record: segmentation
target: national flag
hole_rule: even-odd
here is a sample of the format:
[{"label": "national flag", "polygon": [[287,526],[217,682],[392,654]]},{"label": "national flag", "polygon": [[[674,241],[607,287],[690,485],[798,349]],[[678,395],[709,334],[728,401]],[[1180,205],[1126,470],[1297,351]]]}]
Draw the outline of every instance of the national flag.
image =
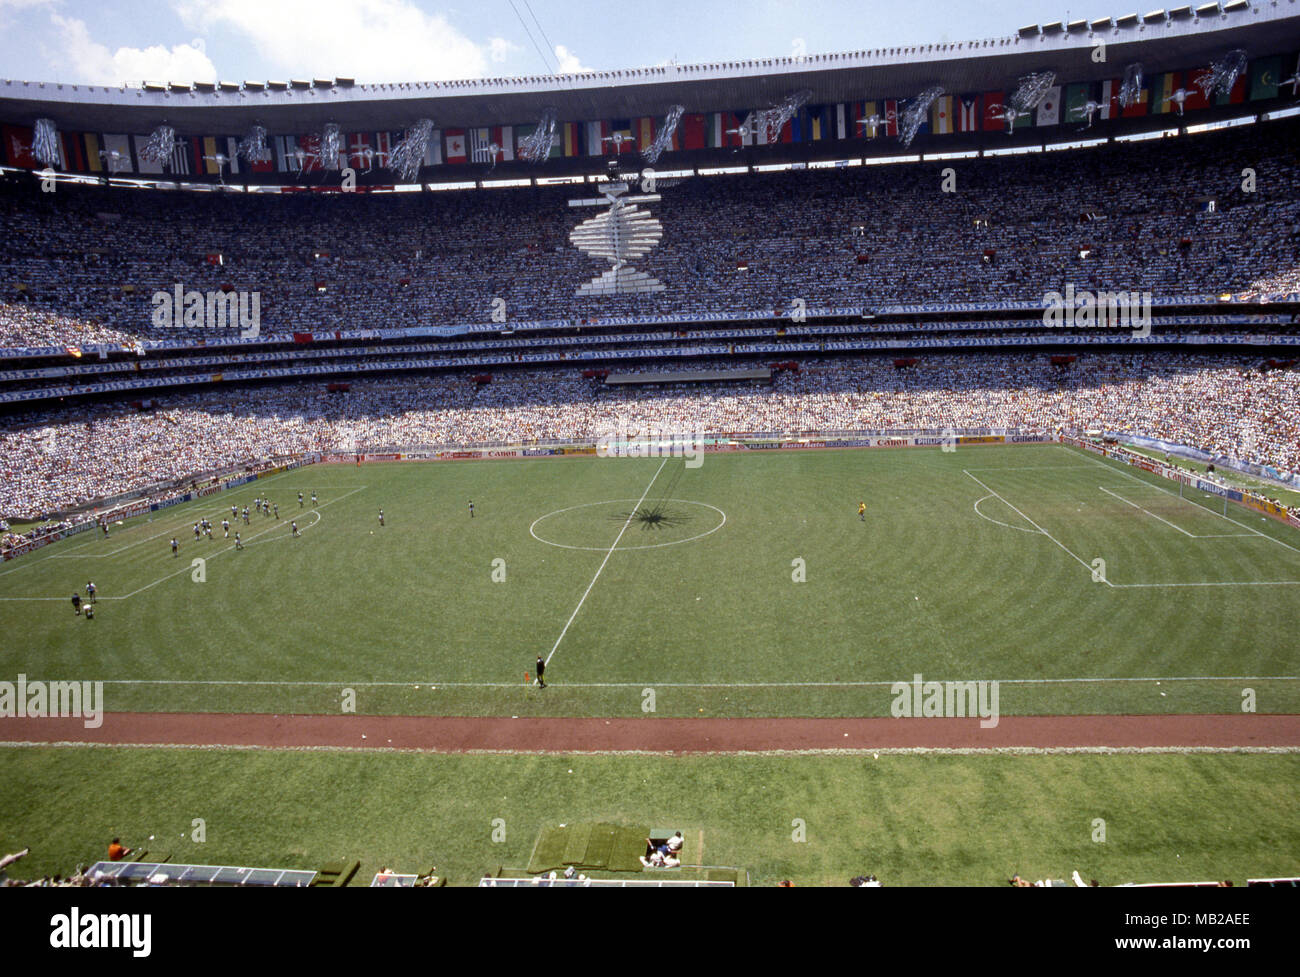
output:
[{"label": "national flag", "polygon": [[161,162],[157,162],[146,159],[142,151],[148,140],[148,136],[135,135],[131,137],[134,149],[133,155],[136,162],[136,171],[141,174],[159,175],[163,173],[163,166]]},{"label": "national flag", "polygon": [[1087,114],[1084,110],[1089,99],[1090,93],[1090,84],[1073,84],[1065,86],[1063,103],[1065,112],[1063,121],[1067,123],[1088,122]]},{"label": "national flag", "polygon": [[1198,69],[1184,73],[1184,86],[1186,90],[1186,95],[1184,105],[1185,109],[1199,109],[1208,108],[1210,103],[1199,82],[1209,85],[1212,77],[1211,68]]},{"label": "national flag", "polygon": [[466,133],[460,129],[446,129],[444,133],[446,146],[445,153],[445,158],[448,164],[458,164],[467,162],[468,157]]},{"label": "national flag", "polygon": [[227,161],[226,165],[228,173],[233,174],[239,174],[245,162],[238,156],[238,139],[234,137],[223,137],[219,139],[219,143],[224,145],[224,152],[227,157]]},{"label": "national flag", "polygon": [[814,106],[806,110],[805,139],[809,141],[821,141],[833,138],[832,106]]},{"label": "national flag", "polygon": [[835,138],[841,140],[845,139],[849,137],[849,121],[846,103],[838,103],[835,107]]},{"label": "national flag", "polygon": [[391,164],[392,151],[398,141],[391,132],[376,132],[374,148],[375,152],[375,165],[384,168],[389,168]]},{"label": "national flag", "polygon": [[1243,103],[1246,99],[1247,85],[1246,73],[1242,73],[1238,76],[1229,92],[1225,94],[1215,93],[1215,104],[1220,106]]},{"label": "national flag", "polygon": [[[426,147],[423,162],[424,166],[434,166],[441,165],[443,161],[442,148],[442,129],[432,129]],[[506,158],[513,158],[513,139],[510,140],[511,155]],[[513,130],[510,135],[513,136]]]},{"label": "national flag", "polygon": [[32,153],[33,130],[25,127],[9,126],[2,126],[0,131],[3,135],[3,153],[5,161],[12,166],[28,169],[35,169],[38,165]]},{"label": "national flag", "polygon": [[1137,92],[1137,96],[1131,104],[1121,109],[1122,117],[1142,117],[1148,114],[1151,89],[1148,83],[1144,83],[1143,87]]},{"label": "national flag", "polygon": [[178,137],[176,144],[166,162],[167,171],[173,175],[188,175],[195,170],[193,148],[190,140],[184,137]]},{"label": "national flag", "polygon": [[[562,135],[562,128],[557,126],[552,134],[548,157],[557,157],[562,155],[561,139]],[[537,126],[532,124],[515,127],[515,144],[519,145],[536,131]]]},{"label": "national flag", "polygon": [[135,169],[130,143],[130,138],[124,134],[105,134],[103,138],[103,150],[106,155],[102,158],[104,169],[110,172],[128,172]]},{"label": "national flag", "polygon": [[603,120],[596,122],[589,122],[586,126],[586,144],[584,148],[584,155],[593,156],[599,156],[603,154],[605,144],[604,139],[610,134],[608,121]]},{"label": "national flag", "polygon": [[80,133],[77,138],[83,151],[86,169],[92,172],[102,172],[106,169],[104,159],[100,156],[101,148],[101,139],[96,133]]},{"label": "national flag", "polygon": [[563,156],[568,157],[584,155],[585,139],[584,123],[578,122],[569,122],[563,124],[561,132],[562,138],[562,148]]},{"label": "national flag", "polygon": [[1100,83],[1096,100],[1099,105],[1099,114],[1101,119],[1106,120],[1120,117],[1119,94],[1121,84],[1120,80],[1107,80]]},{"label": "national flag", "polygon": [[954,130],[954,98],[950,96],[940,96],[932,103],[930,112],[931,120],[931,131],[936,134],[951,134]]},{"label": "national flag", "polygon": [[[604,134],[607,141],[602,142],[601,154],[620,154],[624,152],[633,152],[635,148],[633,141],[632,120],[625,118],[611,120],[608,124],[608,130]],[[623,137],[621,141],[612,138],[616,136]]]},{"label": "national flag", "polygon": [[204,171],[209,175],[221,175],[222,169],[218,161],[214,158],[218,153],[217,143],[215,137],[203,137],[202,141],[203,147],[204,165],[205,163]]},{"label": "national flag", "polygon": [[1281,56],[1275,56],[1267,58],[1262,58],[1250,63],[1250,82],[1249,97],[1251,101],[1277,97],[1279,84],[1281,77]]},{"label": "national flag", "polygon": [[705,148],[707,141],[706,131],[707,127],[707,118],[704,114],[695,113],[693,114],[684,114],[681,121],[681,134],[682,148],[686,150],[696,150]]},{"label": "national flag", "polygon": [[1177,105],[1172,100],[1172,96],[1177,89],[1178,73],[1174,72],[1168,72],[1150,76],[1150,114],[1163,114],[1177,111]]},{"label": "national flag", "polygon": [[996,131],[1005,127],[1005,121],[997,115],[1005,109],[1004,101],[1005,93],[1001,91],[986,92],[982,97],[983,109],[983,130],[988,131]]},{"label": "national flag", "polygon": [[304,154],[302,168],[304,172],[320,172],[324,170],[324,165],[320,155],[321,150],[319,134],[310,134],[299,137],[298,146]]},{"label": "national flag", "polygon": [[[513,130],[507,126],[470,129],[469,140],[470,158],[475,162],[493,163],[514,159]],[[495,152],[490,148],[496,146]]]},{"label": "national flag", "polygon": [[976,94],[967,94],[958,97],[956,106],[957,116],[957,131],[964,132],[971,132],[980,130],[981,112],[980,96]]},{"label": "national flag", "polygon": [[[346,158],[346,165],[354,170],[363,171],[375,166],[370,134],[364,133],[350,133],[345,135],[344,140],[343,152]],[[370,151],[368,159],[367,151]]]},{"label": "national flag", "polygon": [[653,117],[639,117],[635,122],[636,148],[640,151],[644,151],[650,148],[655,138],[655,129]]},{"label": "national flag", "polygon": [[898,126],[899,103],[895,100],[886,100],[884,103],[884,123],[885,135],[892,137],[897,137],[899,133]]},{"label": "national flag", "polygon": [[706,133],[707,145],[711,148],[719,148],[728,144],[724,130],[726,126],[723,119],[723,113],[715,112],[708,116]]},{"label": "national flag", "polygon": [[86,166],[84,147],[77,133],[58,131],[57,144],[60,159],[58,168],[66,171],[77,172],[85,172]]},{"label": "national flag", "polygon": [[1060,124],[1062,86],[1053,86],[1048,88],[1044,96],[1037,106],[1034,124],[1038,126],[1054,126]]}]

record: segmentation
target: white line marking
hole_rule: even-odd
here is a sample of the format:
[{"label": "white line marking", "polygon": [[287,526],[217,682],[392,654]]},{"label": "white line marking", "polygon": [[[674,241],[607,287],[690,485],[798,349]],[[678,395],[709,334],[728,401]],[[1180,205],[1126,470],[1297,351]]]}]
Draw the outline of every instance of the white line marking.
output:
[{"label": "white line marking", "polygon": [[[808,749],[689,750],[689,754],[746,757],[795,756],[864,756],[869,755],[914,756],[942,755],[947,756],[1011,755],[1037,756],[1088,754],[1101,755],[1210,754],[1298,754],[1298,746],[1241,746],[1225,747],[1191,746],[1125,747],[1094,746],[1052,747],[1008,746],[1004,747],[864,747]],[[64,748],[273,752],[448,754],[453,753],[478,756],[520,756],[543,755],[581,756],[679,756],[681,751],[626,749],[555,750],[543,748],[532,750],[471,748],[462,750],[426,747],[214,744],[166,743],[121,743],[86,741],[0,741],[0,748]]]},{"label": "white line marking", "polygon": [[[192,564],[187,563],[182,567],[130,593],[123,595],[96,597],[96,601],[112,601],[129,599],[171,578],[192,570]],[[300,533],[316,525],[322,520],[318,510],[344,499],[357,492],[364,490],[367,486],[362,486],[314,508],[301,511],[304,515],[311,514],[316,516],[316,521],[300,528]],[[284,528],[284,521],[281,520],[261,531],[252,535],[244,543],[245,547],[259,544],[252,542],[279,527]],[[59,597],[0,597],[0,601],[59,601],[68,599]],[[204,558],[205,560],[235,550],[234,544],[209,552]],[[283,536],[261,541],[263,543],[290,537]]]},{"label": "white line marking", "polygon": [[[1027,522],[1072,557],[1089,571],[1090,575],[1094,572],[1093,566],[1075,554],[1043,529],[1025,514],[967,470],[963,469],[966,474],[1023,518]],[[1101,581],[1108,586],[1114,586],[1103,577]]]},{"label": "white line marking", "polygon": [[549,665],[551,659],[593,587],[629,525],[636,514],[657,477],[669,459],[665,457],[640,498],[628,517],[618,535],[609,549],[596,573],[564,627],[550,652],[545,660],[545,664]]},{"label": "white line marking", "polygon": [[973,505],[974,511],[983,518],[991,522],[1003,527],[1036,535],[1036,531],[1031,529],[1011,525],[992,518],[983,513],[979,508],[979,503],[993,497],[992,495],[987,495],[976,501]]},{"label": "white line marking", "polygon": [[[187,680],[165,679],[103,679],[104,685],[299,687],[369,687],[376,688],[419,687],[433,691],[443,688],[522,688],[520,682],[450,682],[419,680],[411,681],[357,681],[349,679],[334,681],[308,680]],[[667,688],[851,688],[892,687],[896,682],[883,680],[855,682],[778,682],[702,683],[650,681],[599,683],[563,683],[565,688],[644,688],[648,686]],[[1108,677],[1006,679],[998,680],[1000,684],[1011,685],[1095,684],[1110,683],[1300,681],[1300,676],[1201,676],[1179,677],[1160,676],[1156,677]]]},{"label": "white line marking", "polygon": [[1152,517],[1191,538],[1198,538],[1189,532],[1156,514],[1102,486],[1098,486],[1100,490]]},{"label": "white line marking", "polygon": [[[1180,498],[1194,505],[1195,503],[1159,485],[1141,479],[1119,468],[1109,465],[1081,449],[1074,449],[1079,451],[1090,461],[1113,473],[1121,475],[1147,487],[1155,489],[1176,498]],[[1239,527],[1247,530],[1252,534],[1274,542],[1296,553],[1300,553],[1300,549],[1272,536],[1260,532],[1252,527],[1231,518],[1214,510],[1201,506],[1197,506],[1207,512],[1224,519]]]},{"label": "white line marking", "polygon": [[[604,547],[581,546],[558,543],[543,538],[536,534],[535,529],[537,524],[553,516],[578,509],[610,504],[617,504],[634,501],[630,499],[616,499],[582,504],[553,511],[537,518],[529,527],[530,535],[539,542],[559,548],[579,550],[602,551]],[[710,530],[692,537],[668,542],[625,547],[623,551],[639,550],[678,545],[704,538],[720,530],[726,523],[726,515],[724,511],[710,504],[688,500],[671,499],[666,501],[705,507],[713,510],[723,517],[721,522]]]}]

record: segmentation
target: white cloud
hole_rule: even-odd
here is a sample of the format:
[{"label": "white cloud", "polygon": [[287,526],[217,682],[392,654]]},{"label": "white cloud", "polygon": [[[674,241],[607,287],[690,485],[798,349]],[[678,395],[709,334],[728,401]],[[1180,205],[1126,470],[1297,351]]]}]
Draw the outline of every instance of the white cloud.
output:
[{"label": "white cloud", "polygon": [[145,80],[186,82],[193,81],[215,81],[217,77],[216,67],[203,51],[188,44],[181,44],[168,48],[162,45],[140,48],[120,47],[113,51],[92,39],[84,21],[51,13],[51,21],[58,37],[47,54],[50,65],[58,74],[58,79],[74,83],[109,85],[131,84],[138,85]]},{"label": "white cloud", "polygon": [[558,73],[584,73],[593,71],[594,69],[582,65],[577,55],[569,50],[563,45],[556,44],[555,49],[555,54],[558,64]]},{"label": "white cloud", "polygon": [[495,63],[505,62],[512,53],[522,50],[521,46],[515,44],[504,38],[494,37],[489,40],[488,48],[490,60]]},{"label": "white cloud", "polygon": [[228,27],[246,36],[268,68],[297,77],[354,77],[360,82],[425,81],[483,76],[489,53],[505,50],[494,42],[485,49],[460,32],[439,15],[427,14],[406,0],[236,0],[178,0],[177,9],[186,23],[204,29]]}]

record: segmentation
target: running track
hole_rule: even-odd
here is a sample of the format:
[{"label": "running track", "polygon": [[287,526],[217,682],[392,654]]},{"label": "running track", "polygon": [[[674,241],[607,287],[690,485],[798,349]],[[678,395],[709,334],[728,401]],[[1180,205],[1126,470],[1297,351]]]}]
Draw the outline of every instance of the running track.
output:
[{"label": "running track", "polygon": [[1300,750],[1300,715],[1212,715],[1003,717],[996,728],[981,730],[978,719],[804,718],[541,718],[181,713],[107,713],[100,728],[87,730],[80,718],[0,718],[0,744],[81,744],[215,748],[404,750],[453,753],[712,753],[937,750],[943,751],[1024,750],[1076,751],[1148,749],[1174,751],[1200,749]]}]

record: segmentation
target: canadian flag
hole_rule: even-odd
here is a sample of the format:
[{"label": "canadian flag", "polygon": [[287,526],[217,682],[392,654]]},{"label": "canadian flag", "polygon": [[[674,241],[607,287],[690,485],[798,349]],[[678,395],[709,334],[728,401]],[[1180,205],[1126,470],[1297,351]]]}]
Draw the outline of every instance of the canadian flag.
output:
[{"label": "canadian flag", "polygon": [[464,131],[457,129],[447,129],[446,134],[446,158],[448,163],[465,163],[467,159],[466,144],[466,137]]}]

